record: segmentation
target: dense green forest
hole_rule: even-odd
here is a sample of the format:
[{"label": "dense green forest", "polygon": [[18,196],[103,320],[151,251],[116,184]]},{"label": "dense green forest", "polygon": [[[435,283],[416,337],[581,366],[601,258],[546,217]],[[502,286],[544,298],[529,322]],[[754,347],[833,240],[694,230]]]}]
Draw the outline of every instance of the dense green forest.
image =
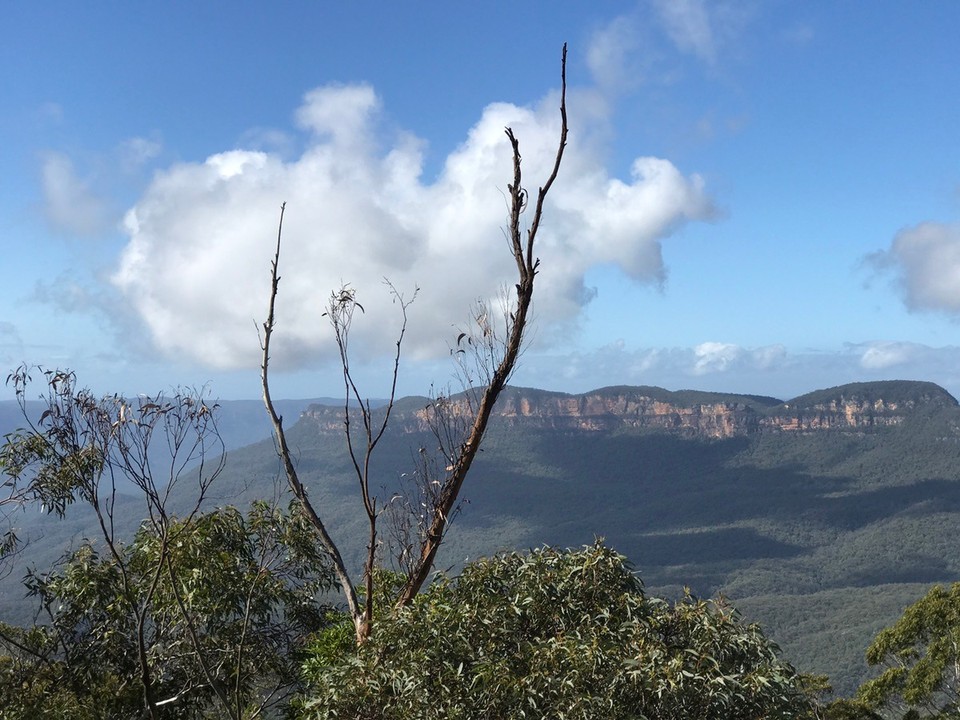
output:
[{"label": "dense green forest", "polygon": [[[902,424],[867,430],[802,433],[770,432],[718,440],[626,428],[608,433],[528,427],[501,419],[491,430],[465,496],[467,501],[441,558],[441,566],[456,569],[467,559],[489,555],[499,550],[553,545],[574,548],[600,537],[632,560],[650,591],[677,598],[686,586],[704,597],[723,592],[751,619],[759,620],[803,670],[828,674],[840,692],[851,693],[869,672],[862,655],[874,633],[891,622],[932,583],[960,579],[960,542],[953,531],[960,506],[958,412],[952,402],[923,402],[930,388],[925,384],[882,384],[888,401],[920,400]],[[320,431],[308,415],[293,428],[293,436],[304,474],[330,498],[331,523],[348,534],[361,532],[349,502],[337,499],[353,492],[339,434]],[[244,502],[269,491],[278,473],[269,442],[237,452],[223,479],[224,494]],[[375,471],[388,482],[411,467],[411,450],[429,439],[419,434],[389,435]],[[835,389],[785,403],[792,408],[808,407],[839,395]],[[681,405],[691,400],[662,391],[660,397]],[[772,410],[783,405],[768,400],[759,406]],[[862,394],[864,387],[846,386],[844,392]],[[357,563],[363,546],[356,542],[353,549]],[[844,642],[836,643],[836,629],[842,627]],[[712,394],[710,401],[734,398]]]},{"label": "dense green forest", "polygon": [[[599,395],[649,397],[678,408],[720,403],[743,406],[768,416],[815,411],[849,400],[900,408],[897,423],[802,432],[766,430],[719,438],[628,425],[601,431],[546,423],[540,418],[498,416],[493,421],[437,567],[454,578],[477,559],[519,549],[592,547],[598,538],[630,560],[646,596],[682,607],[686,597],[724,597],[743,614],[743,623],[755,622],[782,650],[782,657],[800,672],[827,677],[838,695],[851,696],[875,672],[864,659],[871,640],[937,583],[948,585],[960,578],[960,543],[955,532],[960,494],[955,475],[960,463],[960,409],[944,391],[925,383],[884,383],[833,388],[783,403],[775,399],[633,388],[606,388]],[[287,432],[301,475],[343,543],[347,564],[359,568],[364,556],[364,525],[356,510],[355,478],[333,407],[311,406]],[[91,512],[78,505],[61,519],[45,518],[46,537],[27,548],[5,585],[9,589],[27,566],[36,567],[32,597],[25,603],[7,589],[2,618],[13,625],[31,625],[40,599],[56,597],[56,585],[36,584],[43,571],[54,568],[67,540],[82,548],[81,537],[94,537]],[[227,453],[225,466],[207,490],[202,510],[231,506],[244,510],[256,502],[284,497],[274,444],[268,440]],[[395,487],[416,464],[416,455],[433,437],[411,420],[427,400],[410,398],[397,402],[396,417],[373,460],[372,474],[386,487]],[[133,537],[143,504],[133,495],[120,495],[116,505],[119,531]],[[169,512],[182,517],[194,511],[195,485],[180,482],[169,499]],[[325,626],[323,604],[330,601],[331,624],[320,636],[337,637],[334,596],[320,595],[312,627],[318,632]],[[559,395],[541,391],[511,390],[539,403]],[[324,640],[320,653],[328,652],[331,640]]]}]

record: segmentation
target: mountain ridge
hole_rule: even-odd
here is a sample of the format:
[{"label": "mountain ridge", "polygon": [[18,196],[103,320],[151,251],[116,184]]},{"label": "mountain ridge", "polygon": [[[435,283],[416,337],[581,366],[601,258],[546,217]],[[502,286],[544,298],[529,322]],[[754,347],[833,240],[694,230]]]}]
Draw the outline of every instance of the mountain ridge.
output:
[{"label": "mountain ridge", "polygon": [[[958,401],[939,385],[921,381],[877,381],[864,383],[851,383],[808,393],[787,401],[765,396],[686,390],[672,391],[652,386],[610,386],[578,394],[574,394],[521,387],[508,387],[501,395],[493,414],[507,425],[520,419],[554,429],[575,429],[587,431],[611,431],[623,427],[668,431],[690,436],[729,438],[761,432],[807,432],[825,430],[846,430],[863,431],[870,428],[901,424],[907,415],[922,407],[958,408]],[[407,433],[427,430],[432,399],[414,396],[397,400],[394,420]],[[300,416],[312,419],[326,430],[343,430],[343,407],[311,403]],[[466,395],[462,393],[449,398],[448,405],[454,414],[468,415]]]},{"label": "mountain ridge", "polygon": [[[456,570],[469,558],[545,544],[575,548],[601,536],[635,563],[652,595],[677,596],[686,585],[699,595],[726,594],[750,621],[758,621],[803,671],[828,673],[840,693],[851,693],[868,673],[862,654],[875,632],[893,621],[934,582],[960,581],[960,422],[960,404],[940,386],[915,380],[843,384],[786,400],[761,396],[614,385],[577,395],[513,386],[505,390],[463,495],[466,505],[445,541],[439,568]],[[344,449],[343,405],[338,402],[287,408],[287,434],[300,473],[352,569],[361,567],[366,539],[352,464]],[[397,400],[394,417],[370,465],[377,489],[386,498],[416,466],[418,448],[432,449],[435,438],[424,426],[422,414],[431,399],[413,396]],[[212,504],[245,508],[253,499],[286,498],[273,440],[267,437],[228,454],[227,468],[207,499]],[[79,511],[63,522],[32,522],[31,530],[50,534],[29,548],[33,559],[49,566],[68,544],[94,535]],[[17,576],[0,580],[0,618],[28,617]],[[189,507],[190,497],[172,498],[174,513]],[[137,501],[129,497],[131,528],[136,526]]]}]

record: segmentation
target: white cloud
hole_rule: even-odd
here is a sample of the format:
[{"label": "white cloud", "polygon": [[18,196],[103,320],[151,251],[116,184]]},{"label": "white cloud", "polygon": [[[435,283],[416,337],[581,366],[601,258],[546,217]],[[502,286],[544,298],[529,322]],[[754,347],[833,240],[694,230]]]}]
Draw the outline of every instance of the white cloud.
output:
[{"label": "white cloud", "polygon": [[960,315],[960,226],[929,222],[900,230],[894,238],[889,249],[872,255],[866,260],[880,271],[893,271],[904,302],[908,309],[915,311],[940,311],[954,315]]},{"label": "white cloud", "polygon": [[[124,220],[129,239],[112,280],[146,324],[159,351],[221,368],[257,367],[259,350],[253,324],[264,319],[280,203],[286,200],[275,364],[298,368],[332,352],[328,331],[320,316],[331,290],[348,281],[367,311],[356,323],[353,350],[368,357],[391,349],[399,315],[381,281],[388,277],[403,293],[422,288],[411,311],[406,350],[421,358],[444,355],[476,298],[495,298],[503,283],[512,288],[515,269],[502,232],[506,222],[505,184],[511,179],[511,155],[503,127],[512,126],[521,144],[525,184],[533,193],[552,167],[559,131],[558,96],[550,95],[536,109],[498,102],[487,106],[460,146],[448,156],[438,179],[428,183],[421,177],[423,142],[409,135],[378,138],[379,99],[368,85],[324,87],[307,93],[295,119],[310,135],[302,155],[288,160],[275,153],[237,149],[211,156],[205,162],[176,164],[159,173]],[[561,173],[547,204],[538,250],[542,263],[535,309],[538,323],[549,330],[572,320],[592,295],[583,285],[584,272],[597,263],[616,263],[638,282],[661,282],[665,274],[660,242],[685,222],[713,218],[713,207],[698,176],[685,177],[668,160],[637,158],[629,182],[609,177],[591,143],[579,141],[591,128],[573,128]],[[587,110],[577,122],[598,122],[598,115]]]},{"label": "white cloud", "polygon": [[920,352],[922,347],[913,343],[901,342],[877,342],[866,344],[860,358],[860,365],[866,370],[881,370],[908,363],[915,359]]},{"label": "white cloud", "polygon": [[[596,386],[597,380],[584,380],[590,377],[599,378],[609,374],[609,379],[600,383],[656,384],[662,382],[675,385],[706,382],[708,376],[749,374],[782,372],[794,362],[784,346],[778,344],[753,348],[747,348],[734,344],[708,341],[689,348],[644,348],[633,350],[627,349],[622,341],[617,341],[594,351],[563,356],[565,365],[562,375],[569,379],[581,379]],[[535,358],[532,363],[543,362]]]},{"label": "white cloud", "polygon": [[661,20],[672,40],[680,50],[691,53],[710,63],[716,61],[716,44],[708,10],[705,0],[656,0],[655,5]]},{"label": "white cloud", "polygon": [[889,379],[906,378],[926,380],[939,383],[955,392],[960,388],[960,348],[955,346],[933,347],[913,342],[876,340],[863,343],[851,344],[847,347],[847,353],[859,360],[858,364],[867,377]]},{"label": "white cloud", "polygon": [[822,355],[810,363],[804,356],[791,354],[781,345],[746,348],[732,343],[706,342],[691,347],[627,349],[622,340],[587,352],[526,357],[514,383],[520,385],[531,385],[570,392],[581,392],[609,385],[653,385],[675,390],[684,388],[790,397],[816,388],[805,372],[809,366],[820,370],[825,365]]},{"label": "white cloud", "polygon": [[870,341],[864,343],[848,344],[839,349],[808,349],[790,352],[781,344],[748,349],[731,343],[707,342],[692,347],[628,349],[621,343],[614,343],[591,351],[526,357],[515,379],[516,385],[528,385],[569,392],[582,392],[610,385],[653,385],[673,390],[688,389],[766,395],[786,400],[817,389],[853,382],[900,379],[930,381],[940,385],[960,398],[960,347],[932,347],[910,342]]},{"label": "white cloud", "polygon": [[158,140],[139,137],[132,137],[120,143],[119,150],[121,166],[126,172],[133,172],[139,169],[152,160],[158,157],[162,150],[162,145]]},{"label": "white cloud", "polygon": [[698,375],[715,372],[722,372],[727,370],[741,358],[744,349],[732,344],[715,342],[705,342],[693,348],[696,359],[692,370],[693,374]]},{"label": "white cloud", "polygon": [[781,344],[777,344],[753,349],[750,353],[751,363],[756,369],[763,370],[770,370],[779,368],[787,361],[787,349]]},{"label": "white cloud", "polygon": [[380,102],[371,86],[364,84],[359,85],[334,85],[317,88],[307,93],[303,104],[296,113],[297,124],[302,128],[311,131],[320,137],[331,136],[334,145],[352,145],[368,138],[374,116],[380,110]]},{"label": "white cloud", "polygon": [[667,34],[678,50],[696,57],[711,66],[717,64],[722,50],[735,48],[737,38],[741,36],[754,11],[753,3],[740,0],[733,2],[716,0],[653,0],[654,9]]},{"label": "white cloud", "polygon": [[704,342],[692,348],[693,361],[688,364],[689,373],[698,376],[707,374],[728,372],[734,370],[768,370],[777,368],[783,364],[787,358],[787,352],[784,346],[779,344],[750,349],[735,344],[716,342]]},{"label": "white cloud", "polygon": [[45,215],[52,226],[59,230],[81,236],[92,236],[102,232],[109,227],[111,218],[105,203],[93,190],[89,182],[79,178],[70,159],[61,153],[49,152],[42,157],[41,172]]},{"label": "white cloud", "polygon": [[291,134],[277,128],[261,127],[256,127],[245,130],[240,139],[240,145],[252,150],[261,150],[275,152],[284,157],[288,157],[293,153],[295,146],[295,139]]},{"label": "white cloud", "polygon": [[597,85],[609,91],[632,86],[643,80],[643,73],[639,64],[639,57],[636,51],[641,41],[639,19],[633,15],[621,15],[592,34],[586,53],[586,62],[592,76]]}]

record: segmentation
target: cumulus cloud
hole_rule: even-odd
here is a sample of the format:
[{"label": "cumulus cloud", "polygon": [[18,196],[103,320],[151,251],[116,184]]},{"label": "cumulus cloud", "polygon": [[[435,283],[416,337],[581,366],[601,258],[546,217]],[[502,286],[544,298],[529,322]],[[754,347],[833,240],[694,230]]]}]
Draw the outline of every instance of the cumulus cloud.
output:
[{"label": "cumulus cloud", "polygon": [[900,230],[895,236],[889,249],[869,256],[866,261],[880,272],[892,272],[897,286],[908,309],[915,311],[939,311],[954,315],[960,315],[960,226],[929,222]]},{"label": "cumulus cloud", "polygon": [[287,157],[293,154],[295,146],[295,138],[289,133],[277,128],[263,127],[254,127],[243,132],[240,140],[240,144],[250,150],[259,150],[275,152],[283,157]]},{"label": "cumulus cloud", "polygon": [[[718,342],[704,342],[692,347],[678,348],[653,348],[627,349],[622,340],[587,353],[575,353],[563,356],[564,368],[561,374],[569,380],[611,376],[608,383],[655,384],[663,382],[676,387],[705,382],[707,376],[733,376],[739,374],[751,374],[756,377],[757,372],[777,372],[789,367],[793,361],[785,347],[779,344],[754,348],[747,348],[735,344]],[[542,361],[532,360],[534,364]]]},{"label": "cumulus cloud", "polygon": [[67,156],[56,152],[48,152],[43,156],[41,166],[41,176],[45,215],[52,226],[61,231],[80,236],[92,236],[102,232],[109,226],[111,218],[106,204],[94,191],[89,182],[78,177],[72,162]]},{"label": "cumulus cloud", "polygon": [[[399,314],[382,282],[385,277],[408,296],[418,286],[421,293],[411,310],[406,350],[421,358],[444,355],[474,300],[496,298],[504,282],[511,288],[515,271],[503,234],[506,218],[505,186],[511,175],[511,153],[503,127],[512,126],[521,144],[525,184],[533,193],[552,167],[559,130],[558,97],[553,93],[535,108],[497,102],[486,107],[459,147],[448,156],[436,181],[422,178],[422,140],[404,133],[385,139],[379,129],[380,99],[369,85],[337,85],[309,91],[294,118],[307,136],[302,154],[289,159],[265,150],[232,149],[198,162],[176,164],[158,173],[124,220],[128,240],[112,280],[145,323],[159,351],[221,368],[256,367],[259,361],[254,323],[265,316],[269,264],[275,244],[280,203],[286,200],[275,364],[301,368],[333,350],[321,313],[331,290],[348,281],[367,311],[356,323],[352,349],[369,357],[392,347]],[[590,296],[583,275],[592,265],[615,263],[638,282],[660,283],[665,275],[660,243],[685,222],[712,219],[714,210],[700,177],[684,175],[666,159],[637,157],[628,180],[609,177],[593,144],[577,141],[591,129],[575,127],[559,178],[547,205],[538,250],[542,264],[535,310],[539,324],[551,329],[573,320]],[[587,112],[578,122],[598,121]]]},{"label": "cumulus cloud", "polygon": [[822,356],[810,364],[801,356],[790,353],[780,344],[751,348],[723,342],[706,342],[690,347],[628,349],[622,340],[590,351],[527,357],[514,382],[570,392],[580,392],[610,385],[653,385],[675,390],[684,388],[788,397],[817,388],[804,373],[806,365],[821,368],[825,365]]},{"label": "cumulus cloud", "polygon": [[783,366],[787,359],[787,349],[781,344],[775,344],[754,349],[750,351],[750,355],[752,366],[759,370],[770,370],[779,368]]},{"label": "cumulus cloud", "polygon": [[956,391],[960,385],[960,348],[954,346],[934,347],[912,342],[875,340],[863,343],[851,344],[847,346],[847,354],[857,358],[859,367],[869,377],[888,378],[892,379],[902,377],[927,380],[939,383]]},{"label": "cumulus cloud", "polygon": [[706,342],[696,346],[693,350],[696,359],[692,369],[693,374],[698,375],[715,372],[722,372],[728,369],[739,360],[744,351],[739,346],[727,343],[711,342]]},{"label": "cumulus cloud", "polygon": [[694,375],[701,375],[726,372],[737,369],[767,370],[779,366],[786,358],[786,349],[780,344],[751,349],[730,343],[712,342],[703,342],[692,349],[693,361],[689,371]]},{"label": "cumulus cloud", "polygon": [[634,85],[643,79],[643,69],[640,65],[640,55],[636,52],[641,41],[641,24],[637,15],[627,14],[618,17],[596,31],[592,36],[587,48],[586,57],[587,66],[595,82],[607,92],[618,91],[622,88]]}]

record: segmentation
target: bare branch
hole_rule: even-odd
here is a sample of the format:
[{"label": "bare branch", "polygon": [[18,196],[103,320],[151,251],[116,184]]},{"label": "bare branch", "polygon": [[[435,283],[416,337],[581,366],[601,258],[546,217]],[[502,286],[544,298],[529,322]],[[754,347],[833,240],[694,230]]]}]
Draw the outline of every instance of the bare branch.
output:
[{"label": "bare branch", "polygon": [[563,46],[561,68],[561,131],[553,168],[545,184],[539,189],[535,211],[524,242],[521,226],[521,215],[527,205],[527,192],[522,186],[521,156],[519,142],[509,127],[505,131],[513,152],[513,181],[508,187],[510,202],[508,236],[518,272],[515,307],[510,318],[503,352],[481,397],[471,429],[449,469],[436,502],[432,509],[432,519],[417,562],[398,598],[397,605],[404,606],[411,602],[426,581],[434,565],[437,552],[441,544],[464,481],[478,452],[495,403],[515,368],[521,349],[533,295],[534,281],[540,263],[533,253],[542,218],[545,199],[558,174],[567,140],[566,85],[566,45]]},{"label": "bare branch", "polygon": [[269,379],[270,344],[275,326],[275,308],[280,278],[278,271],[281,247],[282,231],[285,203],[281,207],[275,253],[271,265],[271,290],[267,318],[263,324],[261,377],[264,404],[274,429],[276,446],[290,488],[302,507],[309,522],[318,533],[322,545],[330,557],[337,580],[340,585],[356,628],[359,642],[369,632],[360,626],[364,614],[360,610],[356,592],[339,550],[309,498],[296,470],[286,438],[282,418],[277,413],[270,394]]},{"label": "bare branch", "polygon": [[[529,194],[523,187],[520,146],[511,128],[504,129],[512,151],[513,177],[507,187],[509,200],[507,231],[510,250],[517,267],[517,283],[505,296],[502,331],[486,303],[475,307],[471,329],[459,335],[454,353],[464,382],[465,394],[453,401],[448,394],[438,394],[424,412],[439,454],[422,447],[414,458],[415,471],[401,483],[403,490],[381,506],[371,487],[371,459],[388,426],[394,409],[402,346],[407,326],[407,309],[417,293],[408,301],[387,282],[403,317],[396,344],[389,397],[385,406],[374,411],[359,390],[350,364],[349,339],[356,310],[365,311],[357,301],[354,289],[347,285],[332,293],[325,315],[331,323],[341,362],[344,396],[344,426],[347,449],[358,484],[369,531],[364,569],[365,607],[359,607],[358,594],[337,547],[308,496],[291,457],[282,422],[273,405],[268,382],[271,340],[275,327],[275,313],[279,282],[279,263],[285,204],[281,208],[275,253],[271,265],[271,289],[267,318],[263,324],[261,376],[264,403],[273,425],[277,450],[291,489],[331,559],[355,627],[358,644],[372,632],[375,564],[377,559],[379,514],[386,512],[391,519],[392,539],[398,550],[397,562],[408,574],[395,602],[398,607],[408,604],[423,586],[435,563],[436,554],[457,508],[460,490],[478,452],[496,402],[514,370],[522,350],[539,262],[533,254],[546,198],[558,174],[567,140],[566,87],[566,48],[564,44],[561,65],[560,138],[551,172],[538,193],[533,216],[525,235],[521,227],[521,216],[528,206]],[[468,354],[475,366],[467,365]]]}]

